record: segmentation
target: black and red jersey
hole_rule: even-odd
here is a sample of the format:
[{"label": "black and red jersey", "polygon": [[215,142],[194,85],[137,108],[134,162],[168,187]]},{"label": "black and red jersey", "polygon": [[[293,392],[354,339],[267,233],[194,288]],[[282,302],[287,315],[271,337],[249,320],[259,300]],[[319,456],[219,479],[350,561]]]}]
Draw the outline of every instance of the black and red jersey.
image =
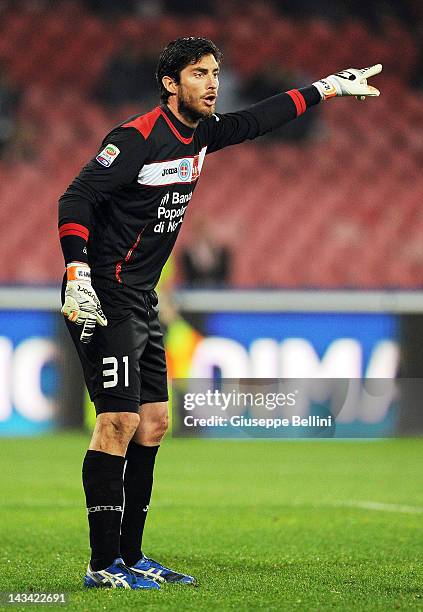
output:
[{"label": "black and red jersey", "polygon": [[139,290],[151,290],[156,286],[162,269],[172,250],[208,154],[266,133],[299,116],[310,106],[320,102],[320,94],[314,86],[277,95],[240,112],[214,115],[210,118],[201,121],[196,129],[192,129],[178,120],[166,105],[156,107],[149,113],[131,118],[110,132],[104,139],[97,155],[85,166],[59,200],[59,233],[66,263],[70,261],[87,261],[91,267],[93,283],[102,286],[116,286],[120,284]]}]

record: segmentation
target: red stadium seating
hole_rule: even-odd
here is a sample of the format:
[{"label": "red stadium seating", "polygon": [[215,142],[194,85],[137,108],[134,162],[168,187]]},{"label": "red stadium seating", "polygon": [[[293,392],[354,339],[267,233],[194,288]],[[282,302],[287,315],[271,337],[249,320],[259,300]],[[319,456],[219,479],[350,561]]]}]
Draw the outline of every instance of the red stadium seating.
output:
[{"label": "red stadium seating", "polygon": [[35,3],[30,10],[5,10],[2,15],[3,35],[0,39],[0,58],[24,94],[19,110],[19,120],[37,130],[34,155],[24,161],[4,158],[0,164],[0,221],[4,230],[0,250],[7,265],[0,271],[0,283],[58,283],[63,267],[57,236],[57,199],[80,168],[96,151],[103,136],[118,120],[138,111],[130,104],[114,115],[89,99],[110,57],[128,38],[137,41],[153,36],[161,44],[179,35],[202,34],[218,38],[241,75],[246,76],[272,60],[316,78],[355,61],[359,50],[363,65],[382,60],[387,70],[377,80],[384,94],[380,99],[359,103],[354,100],[332,101],[322,107],[320,128],[314,139],[302,145],[257,143],[231,148],[208,158],[176,250],[192,238],[191,227],[198,210],[210,220],[220,238],[233,244],[233,281],[236,286],[304,287],[420,287],[423,280],[423,177],[421,170],[423,159],[423,96],[409,89],[404,79],[416,68],[417,49],[413,40],[396,21],[387,22],[385,35],[376,37],[361,22],[349,21],[337,28],[319,18],[297,23],[272,14],[271,10],[251,3],[251,10],[223,22],[207,17],[184,20],[166,16],[159,19],[122,18],[111,24],[85,12],[77,2],[63,2],[55,12],[47,12]]}]

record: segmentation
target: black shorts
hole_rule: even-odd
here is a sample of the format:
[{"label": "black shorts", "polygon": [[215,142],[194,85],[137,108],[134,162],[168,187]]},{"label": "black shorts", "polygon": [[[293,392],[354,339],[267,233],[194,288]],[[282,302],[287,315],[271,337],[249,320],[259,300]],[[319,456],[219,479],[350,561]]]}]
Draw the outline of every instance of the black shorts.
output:
[{"label": "black shorts", "polygon": [[[83,327],[65,320],[81,361],[85,380],[90,396],[95,405],[97,414],[105,412],[138,412],[140,404],[154,402],[163,402],[168,400],[166,360],[162,332],[158,316],[158,300],[155,291],[136,292],[125,287],[100,288],[93,284],[108,322],[106,327],[96,326],[92,339],[88,344],[82,343],[79,338]],[[65,280],[62,289],[62,304],[64,301]]]}]

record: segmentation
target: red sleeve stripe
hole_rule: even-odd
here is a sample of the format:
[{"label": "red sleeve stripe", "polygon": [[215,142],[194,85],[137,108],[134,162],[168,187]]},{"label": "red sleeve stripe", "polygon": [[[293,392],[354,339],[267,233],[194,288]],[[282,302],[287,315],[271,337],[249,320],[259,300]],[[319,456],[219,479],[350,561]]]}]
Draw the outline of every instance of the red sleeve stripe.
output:
[{"label": "red sleeve stripe", "polygon": [[307,107],[306,104],[304,97],[298,89],[295,89],[285,92],[290,96],[294,103],[296,108],[297,113],[297,117],[304,113],[305,112]]},{"label": "red sleeve stripe", "polygon": [[75,223],[69,223],[62,225],[59,229],[59,237],[61,238],[72,235],[78,236],[82,238],[87,241],[89,236],[89,230],[85,226]]}]

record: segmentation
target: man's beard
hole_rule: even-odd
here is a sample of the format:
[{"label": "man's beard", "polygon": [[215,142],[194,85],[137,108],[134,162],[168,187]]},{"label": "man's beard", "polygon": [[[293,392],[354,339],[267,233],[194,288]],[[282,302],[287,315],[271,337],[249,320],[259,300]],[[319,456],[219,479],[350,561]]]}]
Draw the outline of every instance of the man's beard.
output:
[{"label": "man's beard", "polygon": [[209,109],[203,112],[192,106],[188,97],[185,97],[183,91],[178,100],[178,112],[188,121],[194,123],[199,121],[202,119],[206,119],[212,116],[214,112],[214,106]]}]

